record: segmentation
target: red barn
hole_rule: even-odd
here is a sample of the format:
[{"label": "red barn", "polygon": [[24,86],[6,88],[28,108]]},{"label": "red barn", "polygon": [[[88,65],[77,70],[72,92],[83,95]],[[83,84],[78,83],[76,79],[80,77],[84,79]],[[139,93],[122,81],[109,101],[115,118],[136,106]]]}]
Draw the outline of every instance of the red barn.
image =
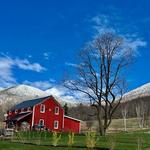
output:
[{"label": "red barn", "polygon": [[48,96],[46,97],[25,101],[15,106],[9,111],[7,112],[6,125],[8,127],[12,126],[16,128],[20,128],[22,125],[23,124],[28,124],[29,128],[32,129],[38,128],[39,129],[45,129],[50,131],[69,132],[80,133],[80,120],[64,115],[64,110],[61,105],[57,102],[53,96]]}]

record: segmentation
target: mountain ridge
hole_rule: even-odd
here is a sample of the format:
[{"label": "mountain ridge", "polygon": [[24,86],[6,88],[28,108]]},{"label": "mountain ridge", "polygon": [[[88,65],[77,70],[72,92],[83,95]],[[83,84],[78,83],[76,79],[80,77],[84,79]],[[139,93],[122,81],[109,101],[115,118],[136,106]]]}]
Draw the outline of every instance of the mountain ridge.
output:
[{"label": "mountain ridge", "polygon": [[[69,93],[64,93],[67,95],[63,95],[63,91],[60,90],[64,90],[60,88],[62,87],[53,87],[44,91],[45,90],[38,89],[38,88],[23,84],[19,84],[21,85],[18,85],[3,89],[0,90],[0,104],[6,104],[6,103],[11,106],[11,105],[22,102],[23,101],[47,96],[52,95],[63,105],[68,102],[69,106],[75,106],[77,103],[77,101],[75,101],[75,97],[73,100],[73,96],[69,95]],[[124,94],[122,102],[133,101],[131,100],[137,99],[142,97],[146,97],[150,96],[150,83],[147,83],[128,92]]]},{"label": "mountain ridge", "polygon": [[150,96],[150,83],[147,83],[134,89],[128,92],[123,95],[123,101],[129,101],[140,98],[145,97],[146,97]]},{"label": "mountain ridge", "polygon": [[66,102],[70,106],[75,104],[75,102],[73,102],[60,98],[62,97],[57,97],[54,92],[54,94],[38,89],[38,88],[23,84],[19,84],[21,85],[18,85],[7,88],[0,90],[0,104],[3,105],[3,104],[12,105],[28,100],[38,98],[45,97],[51,95],[52,95],[58,100],[59,104],[60,102],[63,106]]}]

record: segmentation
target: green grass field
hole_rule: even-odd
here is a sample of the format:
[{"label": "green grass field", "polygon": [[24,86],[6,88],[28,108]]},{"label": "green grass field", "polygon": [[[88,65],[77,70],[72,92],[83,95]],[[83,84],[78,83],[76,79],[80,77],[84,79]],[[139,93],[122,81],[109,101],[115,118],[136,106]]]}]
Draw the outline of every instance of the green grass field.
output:
[{"label": "green grass field", "polygon": [[[127,133],[123,132],[119,132],[124,130],[123,120],[121,119],[113,119],[112,123],[109,129],[109,134],[105,137],[97,137],[99,138],[96,145],[97,148],[108,148],[115,147],[114,150],[150,150],[150,134],[148,134],[149,129],[141,131],[140,130],[137,123],[137,119],[135,118],[131,118],[127,120]],[[68,141],[68,135],[63,133],[57,147],[53,147],[52,144],[52,134],[51,134],[47,132],[40,132],[42,133],[36,132],[21,132],[20,137],[21,138],[17,138],[17,136],[14,137],[10,140],[6,140],[8,141],[1,139],[0,142],[0,150],[63,150],[86,150],[86,137],[83,135],[75,135],[75,142],[72,147],[68,147],[67,145]],[[145,127],[149,128],[149,126]],[[140,148],[137,147],[139,146]]]},{"label": "green grass field", "polygon": [[[52,144],[52,135],[48,133],[42,132],[41,134],[34,132],[26,132],[24,133],[20,133],[22,134],[20,139],[13,138],[13,139],[7,141],[1,140],[0,143],[0,150],[54,150],[52,149],[57,150],[82,150],[87,149],[85,143],[85,136],[83,135],[75,135],[75,142],[72,147],[69,147],[67,146],[68,136],[67,134],[63,134],[59,143],[57,147],[53,147]],[[105,137],[97,137],[99,138],[96,145],[97,148],[109,148],[113,146],[116,147],[113,149],[118,150],[150,150],[150,134],[146,133],[148,132],[148,130],[144,130],[144,131],[133,132],[125,133],[109,134]],[[140,148],[142,149],[138,149],[138,145]]]}]

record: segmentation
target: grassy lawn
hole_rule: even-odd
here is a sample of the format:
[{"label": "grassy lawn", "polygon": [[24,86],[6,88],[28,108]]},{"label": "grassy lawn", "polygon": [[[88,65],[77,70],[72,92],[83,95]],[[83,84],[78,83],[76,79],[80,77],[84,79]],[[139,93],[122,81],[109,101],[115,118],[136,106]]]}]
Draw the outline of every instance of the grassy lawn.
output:
[{"label": "grassy lawn", "polygon": [[[68,136],[67,134],[62,134],[62,136],[59,142],[57,147],[53,147],[52,144],[52,136],[50,133],[42,132],[40,134],[36,132],[24,132],[26,133],[21,133],[20,139],[16,139],[16,137],[13,138],[13,139],[6,141],[1,140],[0,143],[0,150],[47,150],[73,150],[87,150],[85,142],[86,137],[83,135],[75,135],[75,139],[74,140],[75,142],[72,147],[69,147],[67,146]],[[115,150],[137,150],[138,145],[141,146],[141,150],[150,150],[150,134],[146,133],[148,131],[146,130],[144,131],[143,131],[124,133],[110,134],[105,137],[97,137],[99,138],[96,145],[97,148],[110,148],[113,144],[115,148]]]}]

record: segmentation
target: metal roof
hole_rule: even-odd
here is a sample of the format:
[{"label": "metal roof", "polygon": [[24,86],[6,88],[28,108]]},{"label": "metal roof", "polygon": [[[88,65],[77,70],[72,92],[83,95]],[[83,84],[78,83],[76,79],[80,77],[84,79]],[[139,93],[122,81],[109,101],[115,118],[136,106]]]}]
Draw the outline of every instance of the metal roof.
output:
[{"label": "metal roof", "polygon": [[81,122],[83,121],[78,119],[68,116],[64,115],[64,117],[70,119],[80,122]]},{"label": "metal roof", "polygon": [[52,96],[47,96],[45,97],[40,98],[29,100],[27,100],[20,103],[11,108],[11,111],[18,109],[26,108],[31,107],[32,107],[37,104],[42,102],[44,100],[49,97],[50,97]]},{"label": "metal roof", "polygon": [[32,114],[32,112],[28,112],[26,113],[22,113],[18,114],[15,116],[11,118],[8,118],[7,121],[18,121]]}]

